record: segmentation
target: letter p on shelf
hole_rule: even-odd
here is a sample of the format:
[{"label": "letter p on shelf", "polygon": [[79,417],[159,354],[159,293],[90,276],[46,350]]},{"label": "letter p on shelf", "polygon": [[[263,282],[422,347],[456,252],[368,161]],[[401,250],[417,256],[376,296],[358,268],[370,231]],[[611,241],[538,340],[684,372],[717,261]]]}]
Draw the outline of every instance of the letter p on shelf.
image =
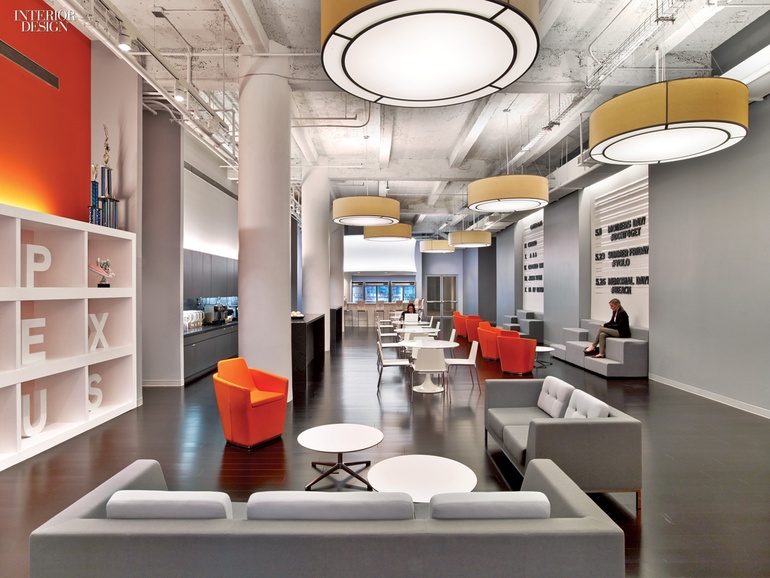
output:
[{"label": "letter p on shelf", "polygon": [[[49,269],[52,263],[50,250],[46,247],[41,245],[25,244],[26,252],[26,257],[25,262],[26,268],[25,287],[35,287],[34,281],[35,273],[45,271]],[[40,256],[40,259],[36,259],[36,256]]]}]

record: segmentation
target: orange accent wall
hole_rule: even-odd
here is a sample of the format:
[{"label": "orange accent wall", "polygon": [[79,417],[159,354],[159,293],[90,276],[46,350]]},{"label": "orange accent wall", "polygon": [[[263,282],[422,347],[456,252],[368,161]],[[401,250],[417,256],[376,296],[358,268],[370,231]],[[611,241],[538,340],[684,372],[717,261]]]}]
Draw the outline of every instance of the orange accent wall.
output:
[{"label": "orange accent wall", "polygon": [[90,142],[91,104],[90,100],[91,42],[70,23],[66,31],[23,32],[21,23],[15,20],[16,10],[51,10],[50,6],[41,0],[0,1],[0,39],[59,78],[58,90],[4,56],[0,56],[0,203],[24,207],[43,212],[85,221],[90,197]]}]

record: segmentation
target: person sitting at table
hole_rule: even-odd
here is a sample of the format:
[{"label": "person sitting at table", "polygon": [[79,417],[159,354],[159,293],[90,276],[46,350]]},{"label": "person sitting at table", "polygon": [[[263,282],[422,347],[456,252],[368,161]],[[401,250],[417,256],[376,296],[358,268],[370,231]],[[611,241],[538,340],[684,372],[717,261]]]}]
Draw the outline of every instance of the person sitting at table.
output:
[{"label": "person sitting at table", "polygon": [[593,356],[596,358],[604,358],[606,339],[608,336],[625,338],[631,337],[629,322],[629,316],[622,306],[620,300],[613,298],[608,302],[613,313],[610,321],[601,325],[593,342],[589,347],[584,350],[586,355],[591,355],[596,351],[598,346],[599,353]]},{"label": "person sitting at table", "polygon": [[408,305],[406,310],[402,312],[401,317],[402,322],[405,318],[405,314],[415,314],[416,312],[415,306],[413,302],[410,302]]}]

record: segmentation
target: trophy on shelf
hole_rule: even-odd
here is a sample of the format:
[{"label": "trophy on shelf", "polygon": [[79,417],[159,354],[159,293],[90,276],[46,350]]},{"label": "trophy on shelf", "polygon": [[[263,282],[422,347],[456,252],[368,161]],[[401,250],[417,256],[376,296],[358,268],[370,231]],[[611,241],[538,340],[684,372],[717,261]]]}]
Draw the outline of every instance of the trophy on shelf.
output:
[{"label": "trophy on shelf", "polygon": [[92,165],[91,184],[91,196],[89,208],[89,223],[100,225],[112,228],[117,228],[117,204],[119,200],[112,195],[112,169],[109,165],[110,151],[107,126],[103,125],[105,137],[104,145],[103,166]]},{"label": "trophy on shelf", "polygon": [[90,271],[98,275],[101,275],[101,279],[97,285],[100,288],[109,288],[110,284],[107,280],[112,278],[115,276],[115,272],[111,268],[110,260],[106,259],[96,258],[97,265],[93,265],[89,264],[88,267]]}]

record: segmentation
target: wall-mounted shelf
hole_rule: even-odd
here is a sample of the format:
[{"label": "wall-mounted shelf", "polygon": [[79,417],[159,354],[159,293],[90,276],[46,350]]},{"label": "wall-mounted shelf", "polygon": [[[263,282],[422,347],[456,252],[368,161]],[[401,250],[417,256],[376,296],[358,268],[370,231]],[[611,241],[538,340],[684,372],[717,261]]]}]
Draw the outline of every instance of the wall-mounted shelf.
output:
[{"label": "wall-mounted shelf", "polygon": [[[136,254],[134,234],[0,204],[0,329],[2,336],[0,351],[0,471],[137,407],[136,330]],[[110,260],[115,276],[109,280],[110,288],[96,287],[102,277],[88,271],[88,264],[95,265],[97,258]]]}]

